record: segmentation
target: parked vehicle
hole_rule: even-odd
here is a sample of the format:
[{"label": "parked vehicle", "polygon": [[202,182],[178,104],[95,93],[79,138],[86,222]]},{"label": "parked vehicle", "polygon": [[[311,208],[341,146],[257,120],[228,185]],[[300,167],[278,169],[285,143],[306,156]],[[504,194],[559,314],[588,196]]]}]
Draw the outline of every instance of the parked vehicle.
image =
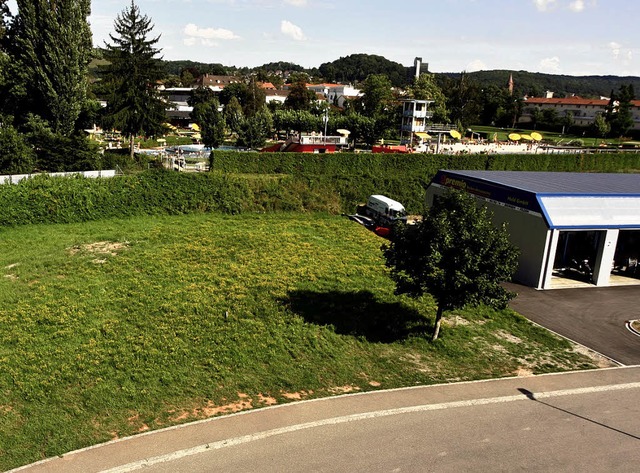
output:
[{"label": "parked vehicle", "polygon": [[406,223],[407,219],[406,210],[402,204],[383,195],[370,195],[366,204],[358,208],[358,214],[371,218],[378,226],[391,226],[398,222],[402,222]]}]

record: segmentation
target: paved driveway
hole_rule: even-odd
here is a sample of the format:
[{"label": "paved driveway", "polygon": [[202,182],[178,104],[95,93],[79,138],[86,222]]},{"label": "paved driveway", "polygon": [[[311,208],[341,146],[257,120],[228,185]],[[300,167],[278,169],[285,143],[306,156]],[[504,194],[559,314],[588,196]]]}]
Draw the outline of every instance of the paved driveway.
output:
[{"label": "paved driveway", "polygon": [[432,386],[366,393],[276,406],[206,420],[122,439],[63,455],[20,469],[20,473],[120,473],[139,471],[148,473],[347,472],[575,471],[602,472],[637,472],[640,461],[640,426],[637,420],[640,416],[640,367],[619,368]]},{"label": "paved driveway", "polygon": [[564,289],[541,291],[515,284],[509,284],[508,289],[519,294],[511,303],[511,307],[529,319],[543,326],[590,348],[622,364],[629,365],[640,364],[640,337],[633,334],[625,327],[625,322],[632,319],[640,319],[640,286],[627,286],[623,287]]}]

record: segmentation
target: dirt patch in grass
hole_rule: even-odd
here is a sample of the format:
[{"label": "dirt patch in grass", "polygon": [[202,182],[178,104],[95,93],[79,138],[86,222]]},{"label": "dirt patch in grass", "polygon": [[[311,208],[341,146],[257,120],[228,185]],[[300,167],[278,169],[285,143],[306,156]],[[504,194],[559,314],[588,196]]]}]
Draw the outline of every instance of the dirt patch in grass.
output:
[{"label": "dirt patch in grass", "polygon": [[359,391],[361,389],[360,388],[356,386],[346,385],[347,386],[342,386],[330,388],[328,391],[332,394],[337,395],[342,394],[346,394]]},{"label": "dirt patch in grass", "polygon": [[97,254],[101,255],[114,256],[120,251],[124,249],[128,246],[128,242],[120,242],[101,241],[80,245],[75,245],[67,249],[70,254],[74,255],[80,253]]},{"label": "dirt patch in grass", "polygon": [[573,350],[574,352],[588,357],[594,361],[599,368],[606,368],[618,366],[617,364],[613,362],[608,358],[588,348],[581,345],[575,345]]},{"label": "dirt patch in grass", "polygon": [[523,342],[522,339],[512,334],[507,332],[504,330],[497,330],[497,331],[493,333],[499,338],[515,344],[520,344]]},{"label": "dirt patch in grass", "polygon": [[472,324],[470,321],[456,314],[457,315],[451,315],[443,317],[442,324],[448,327],[465,326]]},{"label": "dirt patch in grass", "polygon": [[305,399],[309,397],[313,394],[313,391],[298,391],[300,392],[286,393],[282,393],[282,397],[288,400],[290,400],[295,401]]}]

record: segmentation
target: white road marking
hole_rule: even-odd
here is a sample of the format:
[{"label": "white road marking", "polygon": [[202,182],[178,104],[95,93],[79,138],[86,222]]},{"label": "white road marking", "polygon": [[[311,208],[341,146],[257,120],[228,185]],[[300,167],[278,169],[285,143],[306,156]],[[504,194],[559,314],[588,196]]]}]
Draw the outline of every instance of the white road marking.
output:
[{"label": "white road marking", "polygon": [[[235,446],[265,439],[270,437],[323,426],[332,425],[409,413],[421,412],[504,403],[530,399],[524,394],[498,397],[422,405],[369,412],[338,417],[289,426],[202,445],[138,461],[103,471],[102,473],[123,473],[137,470],[154,465],[173,461],[210,451]],[[533,393],[535,399],[539,399],[573,395],[587,394],[640,388],[640,382],[561,390],[538,393]]]}]

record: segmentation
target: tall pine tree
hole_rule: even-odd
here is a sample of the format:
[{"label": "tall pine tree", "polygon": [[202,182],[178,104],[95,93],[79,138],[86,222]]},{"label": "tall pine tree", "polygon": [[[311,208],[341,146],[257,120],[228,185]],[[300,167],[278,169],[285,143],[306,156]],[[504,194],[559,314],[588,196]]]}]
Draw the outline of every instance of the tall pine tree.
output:
[{"label": "tall pine tree", "polygon": [[90,0],[17,0],[18,12],[11,26],[6,48],[10,58],[8,79],[11,83],[8,92],[13,98],[9,102],[15,115],[23,122],[29,113],[39,116],[48,122],[53,132],[67,137],[74,133],[76,123],[86,97],[87,83],[87,67],[90,59],[92,44],[91,30],[87,20],[90,13]]},{"label": "tall pine tree", "polygon": [[131,5],[119,14],[114,23],[115,35],[110,35],[111,44],[107,43],[104,58],[110,63],[105,69],[105,77],[108,82],[110,90],[106,118],[107,124],[123,133],[129,140],[130,156],[134,156],[134,140],[137,135],[151,136],[161,133],[165,119],[165,103],[161,100],[156,84],[163,76],[159,56],[160,50],[155,47],[161,36],[149,39],[154,26],[148,16],[142,15],[137,4],[132,0]]}]

